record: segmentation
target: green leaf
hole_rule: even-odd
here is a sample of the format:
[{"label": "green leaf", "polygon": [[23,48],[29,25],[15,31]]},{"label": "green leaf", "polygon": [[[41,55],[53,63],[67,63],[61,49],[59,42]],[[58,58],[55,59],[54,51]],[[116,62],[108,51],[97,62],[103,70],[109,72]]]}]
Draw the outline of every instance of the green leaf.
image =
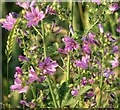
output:
[{"label": "green leaf", "polygon": [[82,95],[88,91],[88,90],[92,88],[91,86],[83,86],[85,87],[81,88],[79,92],[77,97],[74,99],[79,100],[80,100],[81,95]]},{"label": "green leaf", "polygon": [[69,105],[71,105],[71,104],[76,102],[76,100],[74,100],[71,94],[71,93],[70,89],[66,94],[64,98],[62,99],[62,103],[61,107],[65,107]]},{"label": "green leaf", "polygon": [[62,84],[58,91],[60,103],[60,107],[62,103],[62,102],[65,97],[67,92],[68,92],[69,88],[66,83],[65,81],[63,84],[62,82]]}]

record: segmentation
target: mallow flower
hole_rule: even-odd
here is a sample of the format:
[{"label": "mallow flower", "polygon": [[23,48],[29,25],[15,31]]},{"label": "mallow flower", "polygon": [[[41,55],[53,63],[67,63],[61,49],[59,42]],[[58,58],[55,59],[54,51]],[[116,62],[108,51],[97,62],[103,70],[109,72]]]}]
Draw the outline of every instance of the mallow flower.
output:
[{"label": "mallow flower", "polygon": [[29,61],[29,59],[25,56],[21,55],[20,54],[18,58],[20,62],[21,61]]},{"label": "mallow flower", "polygon": [[28,21],[27,26],[29,27],[33,26],[31,25],[37,26],[39,22],[40,21],[44,19],[45,15],[43,11],[39,11],[39,9],[40,8],[36,7],[37,8],[31,7],[31,12],[27,11],[25,17],[24,15],[25,19],[29,20]]},{"label": "mallow flower", "polygon": [[50,57],[48,57],[43,61],[45,62],[40,62],[39,64],[39,68],[41,68],[43,74],[52,74],[56,71],[56,67],[59,65],[55,62],[57,61],[51,61]]},{"label": "mallow flower", "polygon": [[92,33],[88,33],[88,36],[83,37],[82,40],[84,43],[85,44],[94,44],[98,45],[97,41],[94,39],[96,36],[96,35]]},{"label": "mallow flower", "polygon": [[120,33],[120,26],[118,26],[119,27],[115,30],[119,33]]},{"label": "mallow flower", "polygon": [[101,1],[99,0],[90,0],[93,2],[97,3],[99,6],[101,3]]},{"label": "mallow flower", "polygon": [[83,77],[81,81],[81,83],[84,87],[87,83],[86,77]]},{"label": "mallow flower", "polygon": [[112,51],[114,53],[118,53],[119,51],[119,47],[117,46],[113,46]]},{"label": "mallow flower", "polygon": [[82,68],[83,69],[87,69],[88,67],[88,61],[90,56],[88,55],[84,56],[82,56],[82,60],[78,61],[80,60],[76,60],[76,66]]},{"label": "mallow flower", "polygon": [[37,105],[36,104],[32,102],[27,102],[24,100],[20,100],[20,104],[24,105],[28,107],[33,108]]},{"label": "mallow flower", "polygon": [[79,92],[75,87],[74,87],[72,91],[71,90],[71,94],[74,96],[77,96]]},{"label": "mallow flower", "polygon": [[90,55],[91,53],[90,48],[88,44],[84,44],[82,47],[82,49],[84,52],[85,53]]},{"label": "mallow flower", "polygon": [[13,91],[18,90],[18,92],[19,94],[27,92],[28,88],[28,86],[24,86],[21,84],[23,84],[20,78],[16,77],[18,78],[14,79],[14,85],[10,86],[10,89]]},{"label": "mallow flower", "polygon": [[104,33],[103,26],[101,23],[97,25],[99,26],[98,27],[100,31],[100,33]]},{"label": "mallow flower", "polygon": [[78,43],[74,40],[74,39],[67,36],[65,36],[62,40],[65,44],[65,50],[70,51],[74,50],[72,49],[77,50],[79,47]]},{"label": "mallow flower", "polygon": [[15,22],[16,24],[16,19],[14,18],[13,17],[11,13],[8,13],[10,14],[6,16],[6,20],[2,22],[2,26],[3,24],[2,28],[3,27],[9,31],[13,29]]},{"label": "mallow flower", "polygon": [[114,75],[114,72],[109,68],[108,68],[104,70],[104,72],[103,76],[107,78],[109,78],[110,75]]},{"label": "mallow flower", "polygon": [[58,48],[58,51],[59,53],[68,54],[68,51],[64,49],[60,48]]},{"label": "mallow flower", "polygon": [[35,70],[34,70],[32,66],[30,66],[29,76],[28,74],[29,78],[28,82],[31,83],[35,81],[42,82],[46,79],[46,76],[41,76],[40,79],[37,75]]},{"label": "mallow flower", "polygon": [[120,7],[116,2],[115,4],[111,4],[109,7],[109,10],[113,13],[119,9]]},{"label": "mallow flower", "polygon": [[20,67],[17,66],[16,69],[16,73],[14,74],[14,78],[16,78],[23,75],[21,74],[23,73]]},{"label": "mallow flower", "polygon": [[45,11],[46,14],[52,14],[50,15],[55,14],[56,14],[56,10],[55,10],[51,7],[48,5],[46,9],[46,13]]},{"label": "mallow flower", "polygon": [[19,0],[17,0],[16,4],[21,7],[25,9],[27,9],[31,7],[35,6],[36,2],[35,0],[34,0],[30,3],[29,1],[21,3],[20,4]]},{"label": "mallow flower", "polygon": [[119,66],[118,55],[114,58],[115,59],[110,61],[110,62],[112,66],[112,68],[117,68],[115,67]]}]

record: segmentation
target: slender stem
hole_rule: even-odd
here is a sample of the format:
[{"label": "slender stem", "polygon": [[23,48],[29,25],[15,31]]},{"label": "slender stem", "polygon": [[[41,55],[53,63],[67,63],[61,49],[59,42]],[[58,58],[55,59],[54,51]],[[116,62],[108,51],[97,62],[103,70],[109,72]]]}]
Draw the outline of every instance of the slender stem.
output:
[{"label": "slender stem", "polygon": [[8,81],[9,78],[9,74],[8,76],[9,72],[8,74],[9,70],[9,64],[8,60],[9,56],[7,56],[7,96],[8,94],[9,87],[8,83],[9,85],[9,79]]},{"label": "slender stem", "polygon": [[58,66],[62,71],[66,71],[59,65]]},{"label": "slender stem", "polygon": [[68,53],[67,60],[67,81],[69,85],[70,79],[70,55]]},{"label": "slender stem", "polygon": [[[55,95],[53,91],[53,89],[49,76],[47,74],[47,79],[50,90],[54,104],[55,108],[59,107],[57,105],[57,103],[55,97]],[[41,24],[42,29],[43,41],[44,54],[44,58],[46,58],[47,57],[46,48],[45,35],[44,22],[43,20]]]},{"label": "slender stem", "polygon": [[44,25],[44,21],[42,21],[42,27],[41,25],[42,29],[43,41],[44,54],[45,59],[47,57],[46,52],[46,47],[45,36],[45,32]]},{"label": "slender stem", "polygon": [[[69,85],[70,81],[70,54],[68,54],[67,57],[67,82]],[[70,18],[70,25],[73,26],[73,4],[72,0],[70,0],[70,9],[71,13]]]},{"label": "slender stem", "polygon": [[30,85],[31,87],[31,89],[34,99],[36,99],[36,96],[33,88],[34,86],[32,88],[32,85]]},{"label": "slender stem", "polygon": [[[102,72],[101,72],[101,78],[100,78],[100,97],[98,101],[98,107],[101,107],[102,105],[101,105],[101,102],[102,102],[102,92],[103,92],[103,74],[104,74],[104,46],[103,46],[103,48],[102,48]],[[104,44],[103,44],[104,45]]]},{"label": "slender stem", "polygon": [[73,4],[72,0],[70,2],[70,9],[71,13],[70,18],[71,24],[73,27]]},{"label": "slender stem", "polygon": [[81,3],[78,3],[80,16],[81,18],[82,24],[84,28],[85,25],[85,20],[83,12],[82,5]]},{"label": "slender stem", "polygon": [[55,95],[53,91],[52,85],[50,79],[48,75],[47,78],[47,79],[49,86],[52,97],[54,104],[55,108],[57,108],[58,107],[56,102]]},{"label": "slender stem", "polygon": [[43,38],[43,36],[38,30],[35,26],[32,26],[39,35]]}]

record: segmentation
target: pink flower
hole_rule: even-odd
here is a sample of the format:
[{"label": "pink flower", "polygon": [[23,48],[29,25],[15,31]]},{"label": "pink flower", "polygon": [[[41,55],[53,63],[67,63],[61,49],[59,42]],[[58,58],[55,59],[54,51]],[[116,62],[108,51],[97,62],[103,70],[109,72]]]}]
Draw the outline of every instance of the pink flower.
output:
[{"label": "pink flower", "polygon": [[76,60],[76,66],[82,68],[83,69],[87,69],[88,68],[88,64],[89,56],[87,55],[85,56],[83,56],[81,61]]},{"label": "pink flower", "polygon": [[119,27],[115,30],[119,33],[120,33],[120,26],[118,26]]},{"label": "pink flower", "polygon": [[90,91],[91,92],[87,93],[88,98],[89,97],[93,97],[94,95],[94,93]]},{"label": "pink flower", "polygon": [[83,53],[90,54],[91,53],[90,48],[88,44],[84,44],[82,47],[82,50],[85,52]]},{"label": "pink flower", "polygon": [[38,47],[39,46],[35,46],[31,47],[31,49],[32,51],[37,49]]},{"label": "pink flower", "polygon": [[37,26],[40,20],[41,22],[42,18],[43,20],[45,16],[43,12],[44,11],[40,11],[39,13],[39,9],[40,8],[36,7],[37,8],[31,7],[31,12],[27,11],[25,17],[28,21],[27,26],[29,27],[33,26],[31,25]]},{"label": "pink flower", "polygon": [[16,69],[17,72],[15,73],[14,78],[17,78],[18,76],[22,76],[22,72],[21,68],[17,66]]},{"label": "pink flower", "polygon": [[27,82],[31,83],[36,80],[38,79],[37,75],[35,71],[32,66],[30,66],[31,70],[30,68],[29,79],[29,81]]},{"label": "pink flower", "polygon": [[59,53],[68,54],[68,51],[64,49],[58,48],[58,51]]},{"label": "pink flower", "polygon": [[112,52],[115,53],[119,52],[119,50],[118,46],[113,46],[113,48]]},{"label": "pink flower", "polygon": [[27,102],[24,100],[20,100],[20,104],[22,104],[28,107],[34,108],[36,105],[35,103],[31,102]]},{"label": "pink flower", "polygon": [[31,2],[26,1],[28,2],[25,2],[21,3],[17,0],[17,3],[16,4],[25,9],[27,9],[31,7],[35,6],[36,1],[34,0],[30,3]]},{"label": "pink flower", "polygon": [[94,44],[95,42],[94,37],[95,39],[96,35],[92,33],[89,33],[88,36],[88,41],[90,44]]},{"label": "pink flower", "polygon": [[92,0],[92,2],[96,2],[99,6],[101,3],[101,1],[99,0]]},{"label": "pink flower", "polygon": [[79,92],[75,87],[74,87],[72,91],[71,90],[71,94],[74,96],[77,96]]},{"label": "pink flower", "polygon": [[112,68],[114,68],[118,66],[119,66],[118,56],[116,56],[113,61],[112,59],[110,62],[112,66]]},{"label": "pink flower", "polygon": [[86,77],[83,77],[81,83],[84,87],[87,83]]},{"label": "pink flower", "polygon": [[46,9],[46,14],[52,14],[50,15],[55,14],[56,14],[56,11],[48,5]]},{"label": "pink flower", "polygon": [[90,84],[94,84],[94,80],[93,79],[89,79],[88,81]]},{"label": "pink flower", "polygon": [[87,37],[83,37],[82,40],[85,44],[96,44],[98,42],[96,41],[95,41],[94,37],[95,39],[96,35],[92,33],[89,33]]},{"label": "pink flower", "polygon": [[41,68],[43,72],[43,74],[52,74],[56,71],[56,67],[59,65],[55,62],[57,61],[49,61],[51,60],[50,57],[48,57],[43,61],[45,62],[40,62],[39,64],[39,68]]},{"label": "pink flower", "polygon": [[31,83],[37,80],[37,81],[42,82],[46,79],[46,76],[42,76],[41,78],[38,77],[35,71],[32,66],[30,66],[31,70],[30,68],[29,79],[29,81],[27,82]]},{"label": "pink flower", "polygon": [[10,88],[12,91],[17,90],[18,90],[18,92],[19,94],[27,92],[28,88],[28,86],[24,86],[23,88],[22,81],[21,82],[20,78],[16,78],[14,81],[14,86],[13,84]]},{"label": "pink flower", "polygon": [[120,7],[116,2],[115,4],[111,4],[109,7],[109,10],[113,13],[120,8]]},{"label": "pink flower", "polygon": [[114,75],[114,72],[109,69],[111,68],[108,68],[104,70],[104,74],[103,75],[104,77],[109,78],[110,75]]},{"label": "pink flower", "polygon": [[102,24],[98,24],[98,27],[100,31],[100,33],[104,33],[103,26]]},{"label": "pink flower", "polygon": [[4,21],[2,22],[3,26],[1,27],[3,27],[9,31],[13,29],[15,22],[16,24],[16,19],[14,18],[13,17],[11,13],[8,13],[10,14],[6,16],[6,21]]},{"label": "pink flower", "polygon": [[20,47],[22,46],[22,42],[20,38],[18,36],[16,39]]},{"label": "pink flower", "polygon": [[120,22],[120,16],[117,21],[118,21],[119,24]]},{"label": "pink flower", "polygon": [[29,59],[27,57],[20,55],[18,59],[20,60],[18,61],[29,61]]},{"label": "pink flower", "polygon": [[74,39],[67,36],[62,39],[62,40],[65,44],[65,50],[70,51],[74,50],[73,49],[77,50],[79,47],[79,46],[75,40]]}]

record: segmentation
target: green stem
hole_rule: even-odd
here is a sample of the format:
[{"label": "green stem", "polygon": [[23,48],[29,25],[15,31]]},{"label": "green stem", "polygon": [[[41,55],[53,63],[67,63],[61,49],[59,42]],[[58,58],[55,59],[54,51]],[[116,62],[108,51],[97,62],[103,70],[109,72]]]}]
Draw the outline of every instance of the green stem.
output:
[{"label": "green stem", "polygon": [[30,85],[31,87],[31,89],[34,99],[36,99],[36,96],[33,88],[34,86],[32,88],[32,85]]},{"label": "green stem", "polygon": [[[100,102],[102,102],[102,98],[103,86],[103,79],[104,67],[104,48],[103,46],[102,57],[102,73],[101,71],[102,75],[101,73],[100,86],[100,97],[98,101],[98,107],[102,107],[102,103]],[[104,45],[104,44],[103,43],[103,45]]]},{"label": "green stem", "polygon": [[7,56],[7,94],[8,96],[9,84],[8,86],[9,82],[8,80],[9,78],[8,74],[9,70],[9,61],[8,63],[9,56]]},{"label": "green stem", "polygon": [[44,54],[45,59],[47,56],[46,51],[46,47],[45,36],[45,32],[44,25],[44,21],[42,21],[42,25],[41,23],[42,27],[41,25],[42,29],[43,41]]},{"label": "green stem", "polygon": [[67,82],[69,85],[70,79],[70,55],[68,53],[67,60]]},{"label": "green stem", "polygon": [[54,104],[55,108],[57,108],[58,107],[56,102],[55,95],[53,91],[52,85],[50,79],[48,75],[47,78],[47,79],[49,86],[52,97]]},{"label": "green stem", "polygon": [[43,36],[38,30],[35,26],[32,26],[39,35],[43,38]]},{"label": "green stem", "polygon": [[[55,108],[59,107],[57,105],[57,103],[55,97],[55,95],[53,91],[53,89],[49,76],[47,76],[47,79],[50,90],[54,104]],[[42,29],[43,41],[44,54],[44,58],[46,58],[47,57],[46,48],[45,35],[44,21],[42,21],[41,24]]]},{"label": "green stem", "polygon": [[78,3],[80,16],[81,18],[83,28],[85,25],[85,20],[83,12],[82,5],[81,3]]},{"label": "green stem", "polygon": [[73,4],[72,0],[70,2],[70,9],[71,13],[70,18],[71,24],[73,27]]}]

